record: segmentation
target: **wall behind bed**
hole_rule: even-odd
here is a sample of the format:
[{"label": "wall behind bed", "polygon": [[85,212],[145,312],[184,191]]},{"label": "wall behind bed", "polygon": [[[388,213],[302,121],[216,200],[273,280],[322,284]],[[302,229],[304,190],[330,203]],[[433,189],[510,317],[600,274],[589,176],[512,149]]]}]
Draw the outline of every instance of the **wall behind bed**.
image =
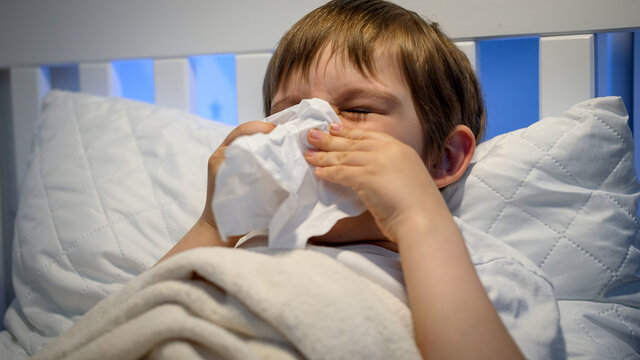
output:
[{"label": "wall behind bed", "polygon": [[[0,127],[1,231],[3,239],[0,249],[0,289],[6,288],[10,266],[10,248],[21,176],[26,170],[26,155],[31,147],[28,141],[37,112],[39,99],[50,87],[118,95],[144,101],[183,108],[203,116],[230,123],[260,118],[260,79],[273,48],[286,29],[301,16],[325,1],[321,0],[222,1],[186,0],[181,1],[159,0],[49,0],[10,1],[0,2]],[[562,66],[582,69],[588,75],[566,82],[568,89],[547,86],[561,95],[574,94],[571,85],[587,91],[585,96],[622,95],[628,108],[635,113],[636,129],[640,129],[639,51],[640,35],[631,31],[640,27],[640,2],[633,0],[567,0],[560,2],[528,0],[432,0],[397,0],[400,4],[439,22],[447,34],[456,40],[474,62],[486,92],[490,122],[488,137],[526,125],[545,115],[541,108],[558,97],[552,92],[539,90],[549,64],[539,62],[544,53],[586,53],[564,59]],[[12,122],[17,107],[28,109],[19,122]],[[4,309],[12,294],[0,294],[0,310]],[[14,91],[17,83],[32,86]],[[29,96],[16,100],[16,94],[22,91]],[[570,36],[562,38],[549,38],[556,35]],[[619,58],[621,51],[628,54]]]}]

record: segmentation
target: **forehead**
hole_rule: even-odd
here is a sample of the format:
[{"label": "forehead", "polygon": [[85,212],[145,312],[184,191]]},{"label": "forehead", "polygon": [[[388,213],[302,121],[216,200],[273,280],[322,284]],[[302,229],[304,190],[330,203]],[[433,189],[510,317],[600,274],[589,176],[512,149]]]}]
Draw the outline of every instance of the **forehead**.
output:
[{"label": "forehead", "polygon": [[337,107],[352,105],[356,102],[367,103],[370,107],[377,103],[380,108],[391,109],[400,106],[412,107],[413,101],[411,92],[395,59],[383,51],[378,52],[374,57],[373,65],[376,73],[362,71],[347,57],[339,53],[334,53],[328,49],[320,53],[306,72],[301,68],[290,74],[290,78],[286,86],[282,86],[275,94],[270,105],[270,113],[275,113],[297,104],[303,99],[312,98],[320,98]]},{"label": "forehead", "polygon": [[353,81],[360,83],[365,83],[384,85],[406,85],[397,56],[385,46],[376,49],[369,59],[355,59],[344,49],[335,49],[329,45],[324,47],[306,67],[301,64],[288,73],[284,75],[274,98],[285,93],[289,93],[301,87],[315,85],[318,81],[327,82],[338,82],[342,83]]}]

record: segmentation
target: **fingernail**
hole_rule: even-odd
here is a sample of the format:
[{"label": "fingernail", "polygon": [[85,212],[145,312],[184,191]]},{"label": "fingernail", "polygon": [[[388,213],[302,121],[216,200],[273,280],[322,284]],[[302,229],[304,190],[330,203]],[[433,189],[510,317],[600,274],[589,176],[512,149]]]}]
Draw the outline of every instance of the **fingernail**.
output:
[{"label": "fingernail", "polygon": [[335,131],[339,131],[342,130],[343,126],[341,123],[331,123],[330,126],[331,129]]},{"label": "fingernail", "polygon": [[312,129],[310,133],[311,138],[315,139],[319,139],[321,135],[321,132],[317,129]]},{"label": "fingernail", "polygon": [[313,149],[309,149],[305,152],[305,156],[310,157],[314,155],[317,151],[318,150]]}]

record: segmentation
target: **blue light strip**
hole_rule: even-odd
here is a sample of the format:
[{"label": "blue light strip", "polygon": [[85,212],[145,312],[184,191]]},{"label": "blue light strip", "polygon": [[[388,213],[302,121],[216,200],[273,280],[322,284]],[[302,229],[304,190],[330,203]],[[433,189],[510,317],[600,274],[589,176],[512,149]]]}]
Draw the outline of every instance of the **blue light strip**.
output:
[{"label": "blue light strip", "polygon": [[539,37],[528,38],[506,39],[478,41],[476,45],[477,70],[484,93],[488,116],[488,123],[485,139],[489,139],[497,135],[525,127],[539,120]]},{"label": "blue light strip", "polygon": [[629,115],[629,125],[634,135],[635,150],[634,155],[634,163],[637,173],[640,168],[640,122],[638,118],[640,111],[640,77],[639,73],[640,69],[639,37],[637,32],[604,33],[596,35],[596,96],[621,96]]},{"label": "blue light strip", "polygon": [[636,171],[640,172],[640,31],[635,31],[633,34],[633,110],[633,124],[635,148],[635,163]]},{"label": "blue light strip", "polygon": [[194,70],[197,99],[196,112],[199,116],[228,124],[234,125],[238,125],[238,108],[236,79],[235,54],[223,54],[221,55],[207,55],[190,57],[189,59]]},{"label": "blue light strip", "polygon": [[122,92],[122,97],[150,103],[155,103],[154,79],[153,60],[149,59],[137,59],[135,60],[125,60],[113,61],[112,65],[119,79]]},{"label": "blue light strip", "polygon": [[596,35],[596,97],[609,96],[621,96],[628,112],[630,116],[629,125],[633,130],[633,115],[634,111],[633,96],[633,55],[633,33],[629,32],[619,32],[615,33],[602,33]]}]

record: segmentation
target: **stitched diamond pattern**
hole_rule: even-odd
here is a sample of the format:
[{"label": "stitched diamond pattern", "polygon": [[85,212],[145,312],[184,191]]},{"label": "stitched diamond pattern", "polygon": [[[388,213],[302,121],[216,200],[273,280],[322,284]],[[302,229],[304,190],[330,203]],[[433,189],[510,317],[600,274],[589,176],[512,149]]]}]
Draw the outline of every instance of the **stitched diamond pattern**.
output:
[{"label": "stitched diamond pattern", "polygon": [[[13,277],[17,300],[12,304],[5,320],[7,326],[29,352],[36,350],[50,338],[58,335],[71,325],[72,320],[80,316],[103,298],[152,265],[188,230],[202,210],[206,187],[206,169],[208,157],[230,130],[229,126],[215,123],[178,111],[121,99],[112,99],[54,91],[45,98],[43,113],[38,123],[34,148],[16,222]],[[25,325],[31,328],[34,334],[23,331]]]},{"label": "stitched diamond pattern", "polygon": [[594,358],[617,358],[622,352],[637,356],[640,351],[640,227],[637,211],[640,189],[633,163],[633,146],[624,106],[619,98],[610,97],[590,100],[576,105],[561,117],[544,119],[527,128],[498,137],[479,145],[472,165],[462,181],[443,191],[453,215],[505,242],[533,260],[552,280],[559,303],[563,329],[568,351]]},{"label": "stitched diamond pattern", "polygon": [[[578,104],[562,117],[544,119],[529,127],[491,140],[479,146],[476,162],[471,166],[463,185],[454,186],[446,192],[452,212],[467,222],[497,237],[524,253],[542,268],[553,280],[559,298],[600,299],[604,293],[611,290],[612,280],[620,276],[621,266],[625,259],[639,265],[640,259],[630,252],[630,248],[638,245],[639,238],[636,205],[640,189],[633,168],[632,141],[621,102],[616,98],[602,98]],[[455,199],[461,197],[460,191],[464,191],[464,198],[457,203]]]}]

